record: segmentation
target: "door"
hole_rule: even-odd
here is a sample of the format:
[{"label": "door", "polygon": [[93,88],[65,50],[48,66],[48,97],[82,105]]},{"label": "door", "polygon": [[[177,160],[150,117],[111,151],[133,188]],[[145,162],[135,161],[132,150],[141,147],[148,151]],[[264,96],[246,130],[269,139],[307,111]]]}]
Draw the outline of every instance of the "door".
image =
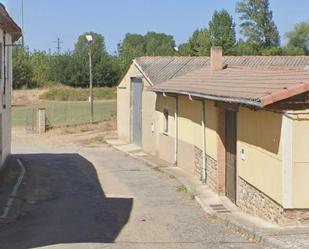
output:
[{"label": "door", "polygon": [[234,111],[226,110],[225,117],[226,124],[225,127],[226,137],[225,135],[226,145],[226,164],[225,183],[226,195],[232,202],[236,203],[236,186],[237,180],[236,182],[237,177],[236,172],[236,155],[237,147],[236,149],[237,143],[237,113]]},{"label": "door", "polygon": [[132,78],[132,140],[134,144],[141,146],[142,144],[142,96],[143,88],[142,79],[140,78]]}]

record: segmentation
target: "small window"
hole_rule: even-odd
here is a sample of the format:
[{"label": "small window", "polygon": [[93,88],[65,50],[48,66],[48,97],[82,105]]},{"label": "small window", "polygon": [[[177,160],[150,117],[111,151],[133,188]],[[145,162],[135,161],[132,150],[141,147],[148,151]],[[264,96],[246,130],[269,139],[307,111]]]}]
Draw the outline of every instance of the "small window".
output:
[{"label": "small window", "polygon": [[169,121],[169,114],[167,109],[164,109],[163,112],[164,118],[163,129],[164,133],[168,133]]}]

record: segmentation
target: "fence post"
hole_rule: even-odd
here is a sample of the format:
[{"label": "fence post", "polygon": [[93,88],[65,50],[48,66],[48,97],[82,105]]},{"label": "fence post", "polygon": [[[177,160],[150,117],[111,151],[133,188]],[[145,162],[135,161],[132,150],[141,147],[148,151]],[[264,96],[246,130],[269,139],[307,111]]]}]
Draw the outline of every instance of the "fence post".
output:
[{"label": "fence post", "polygon": [[45,108],[38,108],[38,119],[37,117],[38,125],[38,133],[41,134],[45,133],[46,129],[46,112]]}]

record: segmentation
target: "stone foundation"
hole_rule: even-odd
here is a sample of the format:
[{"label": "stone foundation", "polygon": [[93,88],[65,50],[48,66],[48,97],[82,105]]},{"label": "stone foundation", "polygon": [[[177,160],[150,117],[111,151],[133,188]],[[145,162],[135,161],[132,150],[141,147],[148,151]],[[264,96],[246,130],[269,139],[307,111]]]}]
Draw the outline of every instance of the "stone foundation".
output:
[{"label": "stone foundation", "polygon": [[203,151],[197,147],[195,145],[194,147],[194,174],[199,177],[200,180],[202,180],[202,167],[203,155]]},{"label": "stone foundation", "polygon": [[[217,161],[215,160],[211,157],[206,154],[205,156],[206,160],[206,182],[209,187],[214,191],[217,192]],[[197,175],[201,180],[202,178],[202,169],[203,151],[200,149],[196,147],[194,149],[195,158],[194,163],[195,167],[194,169],[195,175]]]},{"label": "stone foundation", "polygon": [[239,194],[238,205],[241,209],[250,214],[257,216],[261,218],[280,225],[296,225],[300,224],[309,223],[309,210],[289,209],[285,209],[279,204],[263,193],[251,185],[241,178],[239,178]]},{"label": "stone foundation", "polygon": [[206,172],[207,184],[210,188],[212,190],[217,193],[218,191],[218,183],[217,185],[218,177],[218,165],[217,161],[208,155],[206,153]]}]

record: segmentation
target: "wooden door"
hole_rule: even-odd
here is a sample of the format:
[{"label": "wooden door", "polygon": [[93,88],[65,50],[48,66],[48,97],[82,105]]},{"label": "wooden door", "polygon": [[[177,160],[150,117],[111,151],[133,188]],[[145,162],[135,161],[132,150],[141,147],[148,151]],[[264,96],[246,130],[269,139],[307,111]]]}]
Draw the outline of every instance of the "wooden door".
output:
[{"label": "wooden door", "polygon": [[237,180],[236,182],[237,176],[236,168],[237,134],[237,113],[234,111],[226,110],[225,116],[226,126],[225,133],[226,131],[225,137],[226,143],[225,141],[226,147],[226,162],[225,185],[226,195],[232,202],[236,203],[236,186]]}]

